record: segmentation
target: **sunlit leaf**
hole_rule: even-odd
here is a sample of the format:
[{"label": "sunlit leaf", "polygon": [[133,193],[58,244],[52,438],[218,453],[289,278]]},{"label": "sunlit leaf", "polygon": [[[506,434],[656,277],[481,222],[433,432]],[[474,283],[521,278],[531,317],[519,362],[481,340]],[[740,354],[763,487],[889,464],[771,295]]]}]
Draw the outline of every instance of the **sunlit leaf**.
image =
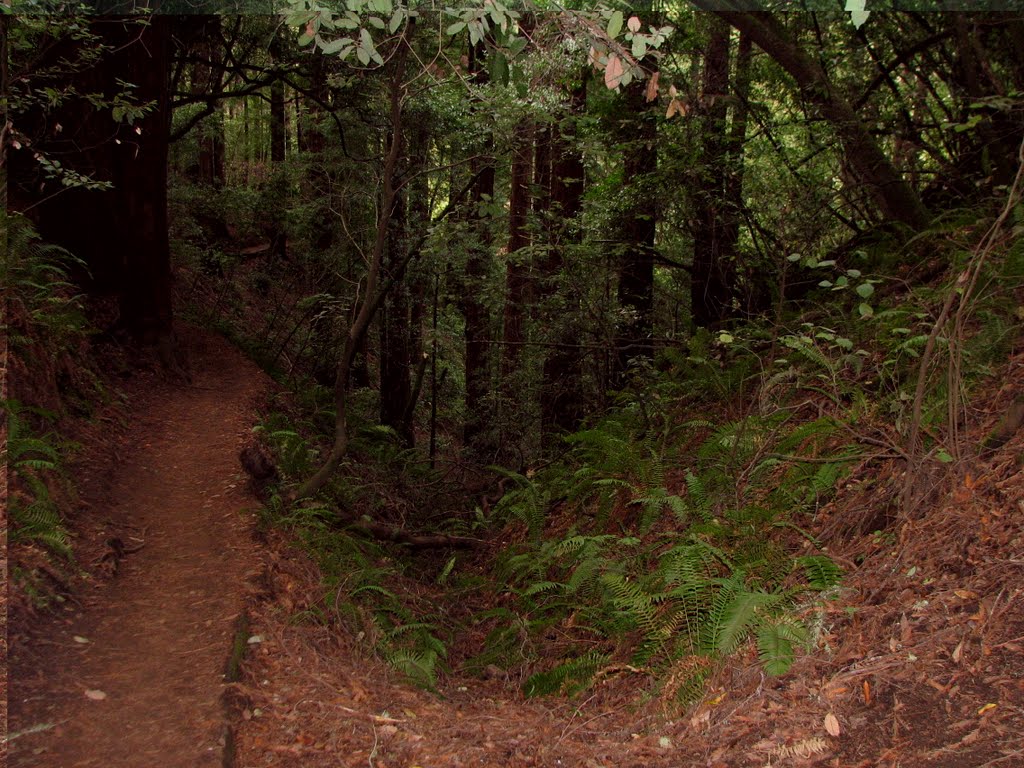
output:
[{"label": "sunlit leaf", "polygon": [[617,55],[613,54],[609,56],[604,75],[605,85],[610,89],[617,89],[621,83],[624,72],[624,67],[620,59]]},{"label": "sunlit leaf", "polygon": [[623,15],[621,11],[614,11],[610,16],[607,28],[607,33],[610,38],[616,38],[621,32],[624,20]]},{"label": "sunlit leaf", "polygon": [[646,90],[645,96],[646,102],[652,102],[658,98],[660,72],[655,71],[649,78]]}]

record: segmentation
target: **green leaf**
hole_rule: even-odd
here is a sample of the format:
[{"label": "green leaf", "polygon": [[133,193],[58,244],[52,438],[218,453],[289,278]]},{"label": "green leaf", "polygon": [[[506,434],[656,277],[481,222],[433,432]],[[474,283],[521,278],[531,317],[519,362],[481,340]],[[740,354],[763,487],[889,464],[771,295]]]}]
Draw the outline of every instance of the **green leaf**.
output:
[{"label": "green leaf", "polygon": [[794,660],[794,642],[806,642],[806,630],[798,625],[781,623],[777,625],[764,625],[757,630],[757,642],[760,660],[765,672],[770,675],[777,676],[783,674],[788,671]]},{"label": "green leaf", "polygon": [[492,81],[504,86],[508,85],[510,73],[508,61],[504,54],[500,51],[496,51],[491,59],[489,70]]},{"label": "green leaf", "polygon": [[364,66],[368,66],[370,62],[370,54],[364,47],[360,46],[356,48],[356,54],[358,59]]},{"label": "green leaf", "polygon": [[866,10],[861,9],[859,10],[854,10],[850,11],[852,24],[858,29],[865,23],[871,12]]},{"label": "green leaf", "polygon": [[638,60],[643,58],[647,50],[646,42],[644,38],[640,36],[634,36],[632,43],[632,55]]},{"label": "green leaf", "polygon": [[446,35],[453,36],[463,31],[467,27],[466,23],[462,21],[458,21],[448,26],[446,30]]},{"label": "green leaf", "polygon": [[862,298],[869,298],[873,294],[875,290],[873,285],[869,282],[865,282],[857,286],[856,291]]},{"label": "green leaf", "polygon": [[607,28],[607,33],[610,38],[616,38],[620,33],[622,29],[624,21],[623,14],[621,11],[614,11],[610,16]]},{"label": "green leaf", "polygon": [[403,9],[400,7],[396,9],[389,22],[388,29],[390,34],[395,34],[396,32],[402,24],[404,17]]},{"label": "green leaf", "polygon": [[393,8],[391,0],[370,0],[370,9],[381,14],[391,14]]},{"label": "green leaf", "polygon": [[516,90],[518,98],[526,98],[529,93],[529,84],[523,69],[517,65],[512,67],[511,74],[511,78]]},{"label": "green leaf", "polygon": [[858,307],[858,312],[862,318],[869,318],[874,315],[874,311],[870,304],[865,303],[861,303]]},{"label": "green leaf", "polygon": [[940,462],[945,463],[950,463],[954,461],[954,457],[945,450],[943,449],[937,452],[936,457]]},{"label": "green leaf", "polygon": [[332,55],[337,53],[347,44],[351,43],[351,40],[344,37],[321,43],[321,50],[326,55]]},{"label": "green leaf", "polygon": [[759,610],[778,602],[779,596],[761,592],[743,592],[736,593],[721,610],[719,623],[714,628],[714,648],[723,653],[732,653],[744,639],[755,620]]},{"label": "green leaf", "polygon": [[305,9],[289,12],[286,18],[286,25],[292,27],[304,27],[309,21],[311,17],[311,13]]}]

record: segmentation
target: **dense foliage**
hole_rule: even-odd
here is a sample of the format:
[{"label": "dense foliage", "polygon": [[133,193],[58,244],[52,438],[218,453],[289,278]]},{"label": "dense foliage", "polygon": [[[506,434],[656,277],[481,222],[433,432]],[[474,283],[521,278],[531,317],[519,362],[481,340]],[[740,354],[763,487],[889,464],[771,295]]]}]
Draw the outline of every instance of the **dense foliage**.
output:
[{"label": "dense foliage", "polygon": [[[816,643],[815,602],[840,584],[841,571],[809,530],[853,469],[892,456],[905,462],[905,481],[891,492],[894,514],[910,515],[949,468],[973,449],[964,439],[970,391],[995,371],[1017,341],[1024,259],[1020,238],[1019,148],[1024,135],[1023,16],[1013,13],[844,12],[835,4],[798,13],[742,13],[727,3],[580,4],[575,8],[487,1],[452,7],[376,0],[302,1],[269,16],[141,17],[27,16],[11,20],[12,72],[5,72],[12,207],[34,219],[46,246],[17,218],[11,289],[33,336],[59,346],[88,332],[70,285],[118,302],[104,334],[155,348],[169,370],[183,372],[171,313],[228,333],[290,391],[257,432],[276,457],[283,481],[270,494],[263,521],[286,526],[317,554],[326,598],[305,619],[350,625],[414,681],[432,687],[465,626],[485,627],[485,649],[460,659],[469,669],[522,668],[526,694],[579,690],[604,674],[651,672],[668,698],[692,700],[717,661],[753,637],[766,672],[783,673],[801,646]],[[67,540],[37,473],[55,468],[52,440],[24,435],[16,392],[10,406],[10,459],[33,495],[14,510],[15,536],[66,552]],[[425,581],[415,560],[393,553],[407,530],[494,542],[483,556],[446,555]],[[450,597],[479,592],[475,613],[454,619],[430,609],[421,583]],[[873,532],[873,518],[844,526],[846,535]]]}]

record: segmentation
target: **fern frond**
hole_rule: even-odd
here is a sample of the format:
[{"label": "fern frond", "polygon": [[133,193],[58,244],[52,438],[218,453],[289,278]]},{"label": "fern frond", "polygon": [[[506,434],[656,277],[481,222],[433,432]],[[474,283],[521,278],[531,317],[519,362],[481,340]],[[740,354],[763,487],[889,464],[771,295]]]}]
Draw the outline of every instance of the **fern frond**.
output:
[{"label": "fern frond", "polygon": [[528,697],[533,697],[563,692],[572,695],[588,687],[599,670],[610,662],[610,655],[592,651],[577,658],[560,664],[548,671],[534,674],[527,679],[523,686],[524,694]]},{"label": "fern frond", "polygon": [[384,597],[394,600],[398,599],[395,594],[383,587],[377,584],[365,584],[352,590],[350,594],[353,598],[362,593],[375,593]]},{"label": "fern frond", "polygon": [[795,657],[794,645],[806,643],[807,631],[802,625],[789,622],[763,623],[757,630],[757,644],[760,662],[767,673],[776,676],[784,674],[790,669]]},{"label": "fern frond", "polygon": [[539,594],[543,594],[560,591],[566,586],[563,584],[551,581],[544,581],[534,583],[518,593],[524,597],[531,597]]},{"label": "fern frond", "polygon": [[705,648],[724,654],[732,653],[746,638],[758,619],[759,612],[780,602],[781,596],[769,593],[747,591],[742,585],[742,571],[738,571],[731,579],[721,581],[721,590],[715,595],[703,634]]},{"label": "fern frond", "polygon": [[707,489],[703,480],[691,471],[688,471],[685,479],[687,488],[686,506],[700,519],[705,522],[710,522],[713,518],[712,504]]},{"label": "fern frond", "polygon": [[823,555],[810,555],[796,558],[796,564],[803,568],[809,585],[813,589],[823,591],[832,588],[841,582],[843,574],[842,569],[831,559]]}]

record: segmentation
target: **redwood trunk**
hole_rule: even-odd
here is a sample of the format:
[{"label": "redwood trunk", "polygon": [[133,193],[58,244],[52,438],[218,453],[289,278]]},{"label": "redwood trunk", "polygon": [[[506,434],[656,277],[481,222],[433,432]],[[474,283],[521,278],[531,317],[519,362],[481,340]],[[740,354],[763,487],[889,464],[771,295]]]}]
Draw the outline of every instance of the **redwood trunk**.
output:
[{"label": "redwood trunk", "polygon": [[735,270],[734,266],[736,239],[728,224],[732,214],[727,193],[728,164],[727,100],[730,60],[730,26],[713,15],[710,19],[710,36],[705,52],[701,108],[703,145],[699,187],[695,195],[696,210],[695,217],[693,268],[691,282],[691,309],[693,325],[697,327],[714,327],[720,325],[730,312]]},{"label": "redwood trunk", "polygon": [[622,137],[626,143],[624,153],[623,196],[627,203],[620,215],[622,223],[619,238],[619,268],[617,296],[624,315],[618,329],[613,386],[622,386],[629,366],[639,360],[650,360],[653,356],[652,332],[653,320],[654,249],[657,213],[656,200],[650,187],[650,176],[657,171],[656,127],[655,114],[645,102],[645,83],[638,81],[626,87],[623,108],[627,119],[623,120]]},{"label": "redwood trunk", "polygon": [[[578,223],[585,186],[585,170],[580,152],[575,146],[576,120],[585,111],[587,74],[585,70],[570,96],[568,114],[564,116],[553,139],[553,150],[545,154],[554,158],[550,174],[550,208],[551,224],[548,228],[550,251],[543,270],[544,292],[550,298],[559,288],[564,295],[566,307],[573,307],[577,302],[574,285],[568,280],[560,287],[566,266],[565,249],[581,242]],[[576,430],[584,414],[582,383],[583,361],[579,346],[580,336],[574,312],[554,312],[550,310],[550,326],[556,330],[550,339],[556,343],[545,358],[541,391],[541,419],[542,433],[547,436],[562,431]]]}]

